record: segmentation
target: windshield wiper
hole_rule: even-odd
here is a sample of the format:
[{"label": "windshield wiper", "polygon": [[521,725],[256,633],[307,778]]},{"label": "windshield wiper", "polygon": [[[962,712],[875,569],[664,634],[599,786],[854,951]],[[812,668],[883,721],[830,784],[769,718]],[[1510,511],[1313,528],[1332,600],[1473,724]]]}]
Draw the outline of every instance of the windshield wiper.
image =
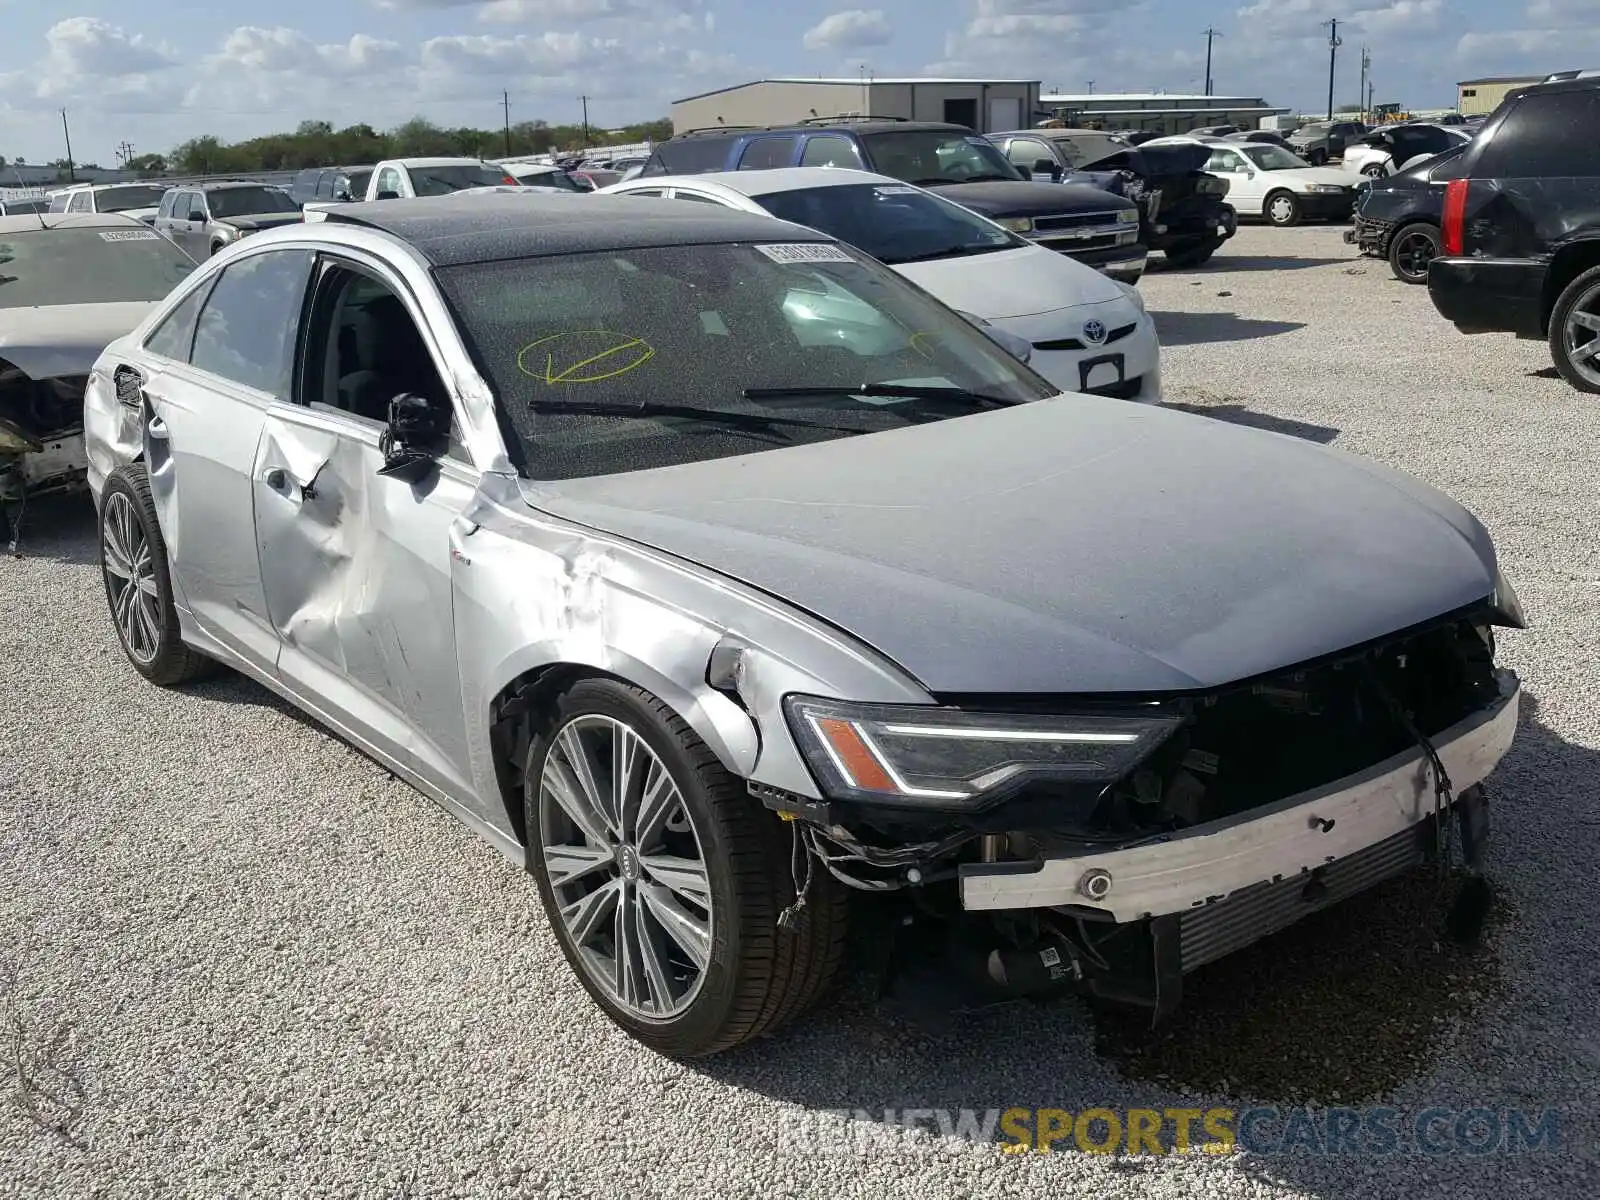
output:
[{"label": "windshield wiper", "polygon": [[867,432],[859,428],[837,426],[808,420],[780,417],[762,413],[749,413],[703,406],[643,402],[636,404],[534,400],[529,403],[529,411],[557,414],[627,417],[675,417],[721,424],[736,428],[770,432],[780,427],[824,429],[847,433]]},{"label": "windshield wiper", "polygon": [[952,246],[922,254],[900,257],[881,257],[880,261],[888,265],[894,265],[960,257],[1013,248],[1007,244],[983,243]]},{"label": "windshield wiper", "polygon": [[954,387],[884,383],[863,384],[859,385],[823,385],[753,388],[744,389],[745,398],[755,401],[806,396],[855,396],[916,399],[978,406],[1012,406],[1025,401],[1004,397],[994,396]]}]

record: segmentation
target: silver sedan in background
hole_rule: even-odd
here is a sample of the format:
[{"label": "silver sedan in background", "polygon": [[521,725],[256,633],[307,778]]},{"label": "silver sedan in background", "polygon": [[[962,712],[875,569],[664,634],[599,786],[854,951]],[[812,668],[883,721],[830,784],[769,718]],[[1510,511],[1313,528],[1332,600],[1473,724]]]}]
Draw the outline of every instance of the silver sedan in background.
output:
[{"label": "silver sedan in background", "polygon": [[324,221],[257,234],[208,263],[96,363],[88,394],[89,447],[107,601],[129,662],[152,682],[173,686],[226,663],[281,694],[443,805],[531,871],[566,959],[598,1006],[638,1039],[670,1055],[706,1055],[776,1029],[819,999],[836,970],[853,907],[900,903],[949,927],[950,972],[991,998],[1075,987],[1169,1012],[1193,967],[1420,861],[1458,822],[1470,862],[1482,851],[1486,778],[1515,732],[1518,681],[1494,665],[1495,628],[1523,623],[1483,526],[1445,497],[1398,473],[1294,439],[1104,397],[1062,394],[955,313],[860,252],[809,229],[720,207],[612,197],[489,195],[332,207]]}]

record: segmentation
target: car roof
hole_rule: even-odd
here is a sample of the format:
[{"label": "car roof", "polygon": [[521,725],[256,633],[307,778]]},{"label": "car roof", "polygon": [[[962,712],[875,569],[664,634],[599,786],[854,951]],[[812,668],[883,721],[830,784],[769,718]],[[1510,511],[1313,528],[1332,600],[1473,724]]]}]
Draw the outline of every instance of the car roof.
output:
[{"label": "car roof", "polygon": [[469,156],[424,156],[420,157],[398,158],[384,160],[384,165],[396,164],[409,167],[447,166],[468,164],[473,165],[494,165],[487,160]]},{"label": "car roof", "polygon": [[114,228],[133,227],[141,229],[150,228],[143,221],[120,213],[42,213],[0,217],[0,235],[44,229],[89,228]]},{"label": "car roof", "polygon": [[680,245],[709,245],[746,242],[832,242],[827,235],[771,218],[707,205],[669,205],[644,197],[567,193],[550,195],[489,193],[467,197],[447,196],[334,205],[324,210],[323,228],[339,224],[359,225],[385,232],[411,245],[431,266],[442,267],[509,259]]},{"label": "car roof", "polygon": [[874,173],[845,168],[814,166],[764,169],[757,171],[712,172],[680,176],[642,176],[627,183],[650,187],[673,186],[691,187],[708,183],[717,184],[731,191],[751,197],[795,190],[852,185],[886,185],[907,186],[902,181]]}]

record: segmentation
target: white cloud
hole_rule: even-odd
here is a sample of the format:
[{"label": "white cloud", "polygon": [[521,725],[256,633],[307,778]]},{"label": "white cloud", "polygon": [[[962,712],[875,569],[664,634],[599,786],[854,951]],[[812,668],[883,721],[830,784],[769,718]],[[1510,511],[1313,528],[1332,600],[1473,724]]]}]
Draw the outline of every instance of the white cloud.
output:
[{"label": "white cloud", "polygon": [[120,28],[97,18],[73,17],[62,20],[50,28],[46,35],[47,47],[46,68],[72,77],[117,76],[135,75],[176,65],[177,57],[170,49],[137,34],[130,35]]},{"label": "white cloud", "polygon": [[1456,46],[1458,58],[1474,64],[1493,64],[1497,70],[1506,72],[1527,70],[1530,74],[1583,64],[1573,58],[1600,53],[1600,4],[1595,0],[1528,0],[1519,27],[1505,30],[1464,33]]},{"label": "white cloud", "polygon": [[1340,35],[1400,38],[1436,33],[1455,19],[1444,0],[1367,0],[1342,14],[1329,12],[1325,0],[1256,0],[1236,10],[1240,23],[1258,37],[1320,39],[1325,45],[1328,35],[1326,24],[1331,16],[1339,16]]},{"label": "white cloud", "polygon": [[889,21],[881,9],[862,10],[857,9],[837,12],[827,16],[803,35],[802,44],[806,50],[833,50],[885,45],[892,40],[893,34]]}]

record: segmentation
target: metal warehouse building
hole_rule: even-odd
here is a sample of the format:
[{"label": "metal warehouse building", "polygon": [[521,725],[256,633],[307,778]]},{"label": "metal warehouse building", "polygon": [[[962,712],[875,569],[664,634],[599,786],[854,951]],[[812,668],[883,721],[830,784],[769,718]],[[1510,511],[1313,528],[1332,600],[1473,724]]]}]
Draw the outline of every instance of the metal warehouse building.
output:
[{"label": "metal warehouse building", "polygon": [[1197,128],[1227,124],[1250,128],[1259,128],[1262,119],[1287,114],[1288,108],[1269,106],[1264,99],[1252,97],[1191,95],[1156,93],[1095,93],[1078,95],[1048,94],[1040,97],[1040,107],[1045,115],[1063,121],[1068,127],[1095,127],[1120,130],[1140,130],[1170,135],[1184,133]]},{"label": "metal warehouse building", "polygon": [[670,114],[675,132],[719,126],[762,126],[795,123],[809,119],[849,115],[952,122],[983,132],[1011,130],[1034,123],[1039,106],[1039,80],[981,80],[934,78],[779,78],[754,81],[673,101]]},{"label": "metal warehouse building", "polygon": [[1509,92],[1518,88],[1540,83],[1547,77],[1542,75],[1533,77],[1492,77],[1462,81],[1458,85],[1458,111],[1463,115],[1484,115],[1492,112]]}]

